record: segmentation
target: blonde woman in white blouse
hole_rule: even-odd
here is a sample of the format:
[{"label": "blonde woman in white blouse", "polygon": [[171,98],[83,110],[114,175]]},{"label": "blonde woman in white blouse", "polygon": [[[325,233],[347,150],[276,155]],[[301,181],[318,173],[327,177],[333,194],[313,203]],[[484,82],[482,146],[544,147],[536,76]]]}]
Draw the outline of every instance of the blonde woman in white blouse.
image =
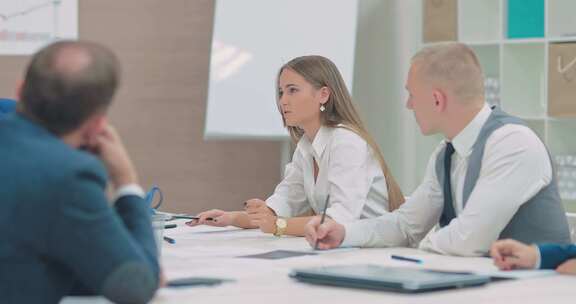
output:
[{"label": "blonde woman in white blouse", "polygon": [[215,226],[225,226],[232,225],[244,228],[258,228],[267,233],[303,236],[305,224],[310,220],[312,215],[322,213],[327,196],[331,195],[325,215],[340,223],[345,223],[364,218],[373,218],[398,208],[405,201],[402,193],[388,169],[380,150],[366,130],[358,115],[346,86],[337,68],[329,59],[319,56],[304,56],[293,59],[280,69],[277,80],[277,102],[285,124],[292,138],[297,145],[291,163],[287,165],[284,178],[267,200],[251,199],[246,202],[244,211],[232,211],[212,210],[200,213],[199,219],[187,223],[191,226],[203,224]]}]

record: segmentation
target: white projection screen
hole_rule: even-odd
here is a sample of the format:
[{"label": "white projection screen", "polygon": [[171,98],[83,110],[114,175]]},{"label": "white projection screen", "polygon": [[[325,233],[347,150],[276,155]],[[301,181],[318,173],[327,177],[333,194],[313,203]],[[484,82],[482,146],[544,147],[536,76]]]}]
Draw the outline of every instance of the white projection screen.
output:
[{"label": "white projection screen", "polygon": [[358,0],[217,0],[215,10],[205,130],[205,139],[284,139],[289,137],[282,124],[281,117],[277,109],[275,95],[275,82],[278,69],[292,58],[304,55],[320,55],[330,58],[338,67],[351,91],[353,74],[357,11]]}]

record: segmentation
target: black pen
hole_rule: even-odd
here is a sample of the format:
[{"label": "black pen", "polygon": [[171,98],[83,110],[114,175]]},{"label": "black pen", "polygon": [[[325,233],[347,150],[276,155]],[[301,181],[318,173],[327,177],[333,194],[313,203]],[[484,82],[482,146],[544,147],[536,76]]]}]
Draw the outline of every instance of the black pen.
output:
[{"label": "black pen", "polygon": [[421,264],[422,262],[422,260],[413,258],[406,257],[392,254],[391,257],[391,259],[399,260],[404,261],[412,262]]},{"label": "black pen", "polygon": [[[195,220],[199,220],[200,218],[196,216],[182,215],[172,215],[171,218],[174,219],[186,219]],[[210,217],[208,218],[206,218],[206,220],[211,221],[215,220],[214,219]]]},{"label": "black pen", "polygon": [[[326,212],[329,202],[329,199],[330,195],[327,195],[325,202],[324,208],[321,219],[320,224],[321,225],[323,224],[325,220]],[[318,250],[319,241],[318,237],[317,239],[314,248],[314,250]]]},{"label": "black pen", "polygon": [[176,228],[177,226],[177,224],[166,224],[164,227],[164,229],[169,229]]},{"label": "black pen", "polygon": [[177,242],[174,239],[166,236],[165,237],[164,235],[163,240],[171,244],[175,244]]}]

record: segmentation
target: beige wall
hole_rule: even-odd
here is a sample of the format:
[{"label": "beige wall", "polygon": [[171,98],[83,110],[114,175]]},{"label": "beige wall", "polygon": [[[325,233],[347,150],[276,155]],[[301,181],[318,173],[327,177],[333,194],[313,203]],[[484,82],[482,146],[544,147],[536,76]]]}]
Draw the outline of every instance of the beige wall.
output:
[{"label": "beige wall", "polygon": [[[111,0],[93,1],[80,1],[80,38],[102,42],[111,47],[120,57],[123,68],[123,83],[111,112],[112,120],[121,133],[138,169],[142,184],[147,187],[153,183],[160,185],[165,193],[165,210],[188,212],[196,212],[208,208],[238,209],[245,199],[256,197],[264,198],[272,191],[280,176],[280,144],[275,142],[229,141],[203,142],[203,133],[209,66],[209,57],[214,0],[174,0],[168,1],[146,0],[117,1]],[[16,56],[0,56],[0,96],[12,96],[14,87],[21,75],[28,58]]]}]

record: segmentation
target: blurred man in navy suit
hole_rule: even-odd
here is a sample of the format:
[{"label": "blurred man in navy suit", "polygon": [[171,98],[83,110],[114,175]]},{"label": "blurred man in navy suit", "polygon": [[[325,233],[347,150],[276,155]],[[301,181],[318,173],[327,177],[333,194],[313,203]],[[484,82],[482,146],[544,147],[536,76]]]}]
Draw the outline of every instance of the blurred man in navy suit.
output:
[{"label": "blurred man in navy suit", "polygon": [[[144,194],[130,159],[117,133],[107,122],[106,115],[119,81],[119,64],[114,54],[106,48],[94,43],[74,41],[61,41],[48,46],[34,55],[27,69],[24,81],[19,93],[16,113],[0,119],[0,203],[0,283],[0,298],[2,303],[58,303],[65,295],[100,295],[119,303],[146,303],[153,297],[158,286],[159,269],[157,251],[150,220],[150,210],[143,198]],[[116,195],[111,205],[106,196],[106,187],[109,181]]]}]

